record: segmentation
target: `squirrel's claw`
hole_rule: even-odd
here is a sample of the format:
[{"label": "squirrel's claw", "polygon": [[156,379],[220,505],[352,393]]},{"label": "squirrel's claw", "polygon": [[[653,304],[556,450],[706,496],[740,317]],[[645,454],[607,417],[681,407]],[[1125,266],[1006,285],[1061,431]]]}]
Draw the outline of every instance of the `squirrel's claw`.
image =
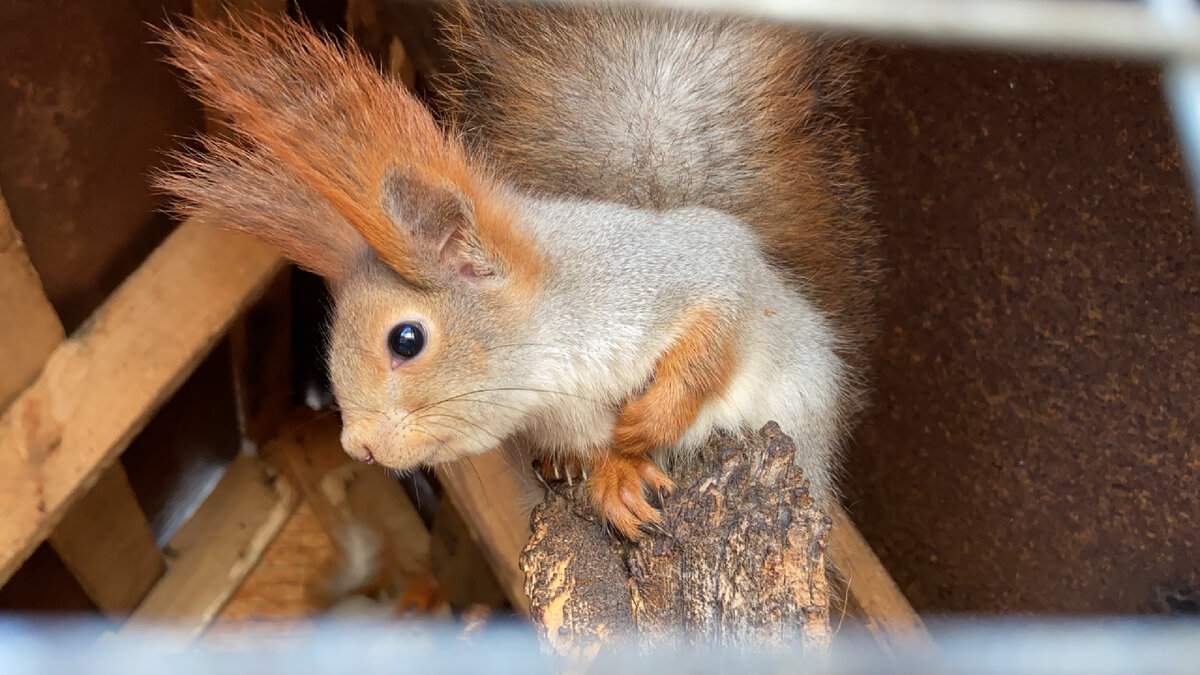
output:
[{"label": "squirrel's claw", "polygon": [[588,482],[588,488],[591,500],[602,520],[630,540],[642,540],[649,534],[668,534],[662,526],[662,514],[646,500],[646,491],[660,495],[673,489],[674,484],[657,465],[640,455],[614,455],[597,462],[592,468],[592,475]]}]

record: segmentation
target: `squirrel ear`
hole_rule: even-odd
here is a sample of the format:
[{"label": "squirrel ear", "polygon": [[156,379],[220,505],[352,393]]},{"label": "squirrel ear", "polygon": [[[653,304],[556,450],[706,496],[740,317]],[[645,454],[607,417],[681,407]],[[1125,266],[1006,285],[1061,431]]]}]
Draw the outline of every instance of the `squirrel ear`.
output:
[{"label": "squirrel ear", "polygon": [[415,262],[434,278],[452,274],[468,278],[491,276],[495,273],[494,267],[484,255],[479,243],[473,202],[460,190],[449,184],[427,180],[410,169],[390,170],[385,176],[381,191],[383,210],[404,238],[411,242],[411,252]]}]

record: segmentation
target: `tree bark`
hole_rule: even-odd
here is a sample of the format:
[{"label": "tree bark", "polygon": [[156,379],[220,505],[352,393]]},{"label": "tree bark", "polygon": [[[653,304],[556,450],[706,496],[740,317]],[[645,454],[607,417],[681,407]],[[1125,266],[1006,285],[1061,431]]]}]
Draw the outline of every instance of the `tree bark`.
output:
[{"label": "tree bark", "polygon": [[736,438],[723,436],[712,439],[699,455],[673,474],[680,489],[666,500],[663,511],[666,534],[638,543],[619,540],[601,525],[580,482],[553,484],[532,516],[532,535],[521,557],[532,614],[552,648],[563,656],[591,658],[607,644],[631,639],[641,648],[695,646],[768,647],[801,644],[822,651],[830,638],[826,548],[831,519],[815,507],[799,469],[793,464],[795,445],[773,422],[758,432]]}]

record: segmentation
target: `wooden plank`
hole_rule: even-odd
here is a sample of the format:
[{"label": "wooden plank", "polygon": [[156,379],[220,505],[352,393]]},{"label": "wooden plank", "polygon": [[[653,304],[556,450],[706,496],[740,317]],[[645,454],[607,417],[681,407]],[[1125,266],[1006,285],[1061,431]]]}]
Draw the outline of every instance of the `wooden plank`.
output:
[{"label": "wooden plank", "polygon": [[157,625],[169,625],[181,639],[194,639],[208,626],[254,566],[297,506],[300,495],[291,482],[263,460],[243,454],[236,459],[195,514],[171,540],[167,548],[170,554],[168,570],[124,626],[121,632],[134,631]]},{"label": "wooden plank", "polygon": [[26,253],[20,236],[13,223],[2,194],[0,194],[0,354],[4,355],[4,364],[0,371],[0,411],[4,408],[35,379],[49,356],[65,337],[61,323],[43,291],[41,282]]},{"label": "wooden plank", "polygon": [[126,280],[77,332],[56,349],[35,381],[0,416],[0,582],[5,581],[40,541],[44,540],[70,507],[101,475],[159,407],[187,377],[242,310],[258,296],[283,265],[275,254],[248,238],[190,219],[181,226]]},{"label": "wooden plank", "polygon": [[839,505],[832,514],[833,527],[830,533],[830,558],[844,581],[851,606],[862,623],[885,651],[891,654],[899,646],[933,646],[932,638],[919,617],[845,511]]},{"label": "wooden plank", "polygon": [[344,514],[327,500],[321,490],[321,483],[324,477],[339,468],[354,462],[340,447],[340,426],[335,416],[296,409],[277,440],[264,449],[264,457],[293,480],[302,492],[328,533],[333,537],[345,525]]},{"label": "wooden plank", "polygon": [[[518,566],[518,558],[528,538],[528,511],[520,506],[530,500],[521,496],[528,491],[508,467],[508,459],[497,451],[439,468],[439,477],[459,512],[468,523],[472,536],[485,553],[495,575],[513,607],[524,613],[528,613],[528,600],[524,592],[524,576]],[[333,504],[320,487],[324,478],[357,464],[342,451],[339,438],[340,427],[333,416],[307,422],[314,414],[299,410],[287,427],[294,430],[281,436],[281,443],[270,445],[265,453],[267,458],[289,474],[305,493],[318,517],[335,538],[347,525],[346,513]],[[420,547],[427,555],[430,545],[426,537]],[[413,507],[402,494],[407,510]]]},{"label": "wooden plank", "polygon": [[303,500],[265,551],[256,565],[205,632],[201,641],[204,646],[222,649],[239,649],[261,647],[264,629],[274,636],[312,630],[328,608],[316,592],[336,553],[335,546],[307,501]]},{"label": "wooden plank", "polygon": [[438,477],[458,510],[467,522],[473,536],[486,555],[499,582],[516,610],[527,615],[529,611],[529,600],[525,593],[525,577],[518,564],[519,557],[530,535],[529,518],[530,491],[513,468],[517,461],[507,448],[500,448],[488,453],[438,467]]},{"label": "wooden plank", "polygon": [[448,494],[443,494],[439,500],[434,520],[431,527],[432,543],[430,554],[430,565],[452,608],[459,611],[480,605],[491,608],[499,608],[507,604],[507,593],[500,585],[485,555],[472,534],[469,525],[457,510]]},{"label": "wooden plank", "polygon": [[[99,482],[66,517],[50,537],[51,544],[93,602],[110,616],[121,616],[132,610],[166,567],[164,559],[154,540],[122,466],[115,462],[103,474]],[[62,326],[25,251],[3,199],[0,194],[0,353],[6,354],[4,368],[0,369],[0,409],[4,408],[37,377],[45,362],[65,338]]]},{"label": "wooden plank", "polygon": [[271,619],[295,621],[317,620],[326,608],[314,591],[336,554],[335,546],[308,501],[303,500],[268,547],[255,567],[220,612],[216,620],[206,631],[207,636],[253,621]]},{"label": "wooden plank", "polygon": [[123,468],[119,462],[103,471],[98,481],[69,511],[48,539],[56,552],[87,594],[99,608],[112,618],[123,618],[132,612],[155,584],[166,568],[164,557],[156,542]]}]

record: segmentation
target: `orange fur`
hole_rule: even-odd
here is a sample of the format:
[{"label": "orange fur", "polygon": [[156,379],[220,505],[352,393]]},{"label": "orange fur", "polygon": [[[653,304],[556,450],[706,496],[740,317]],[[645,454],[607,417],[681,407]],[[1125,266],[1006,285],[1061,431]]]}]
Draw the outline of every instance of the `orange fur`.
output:
[{"label": "orange fur", "polygon": [[687,316],[684,330],[679,337],[657,362],[653,381],[645,393],[627,402],[620,413],[613,435],[614,446],[619,452],[629,455],[639,454],[675,443],[692,423],[706,401],[724,391],[734,371],[736,363],[730,327],[726,325],[710,310],[698,309]]},{"label": "orange fur", "polygon": [[[294,21],[258,17],[215,25],[193,24],[187,32],[171,29],[164,35],[172,51],[172,63],[182,68],[197,85],[199,98],[214,110],[230,115],[242,145],[208,139],[206,156],[185,158],[181,169],[158,180],[160,185],[184,199],[184,210],[209,211],[279,246],[303,264],[336,277],[350,261],[346,243],[354,232],[390,267],[414,285],[429,286],[436,276],[424,252],[391,221],[383,208],[385,179],[394,171],[408,171],[430,186],[443,187],[462,195],[473,206],[474,230],[471,235],[492,263],[514,278],[527,279],[538,274],[539,262],[527,237],[518,231],[501,188],[467,157],[461,145],[444,137],[427,110],[397,81],[386,79],[357,49],[342,48]],[[269,222],[270,194],[280,201],[301,199],[296,192],[306,195],[314,213],[305,214],[302,203],[279,216],[304,218],[307,228]],[[340,256],[342,260],[319,260],[327,239],[337,244],[324,256]],[[320,222],[331,206],[337,217],[333,222]],[[326,233],[348,225],[353,232]]]},{"label": "orange fur", "polygon": [[644,457],[621,454],[613,452],[593,462],[588,483],[589,496],[595,509],[602,519],[629,539],[638,540],[647,536],[644,526],[660,526],[662,522],[661,512],[649,504],[645,496],[647,489],[660,495],[668,494],[676,488],[670,478],[655,464]]}]

